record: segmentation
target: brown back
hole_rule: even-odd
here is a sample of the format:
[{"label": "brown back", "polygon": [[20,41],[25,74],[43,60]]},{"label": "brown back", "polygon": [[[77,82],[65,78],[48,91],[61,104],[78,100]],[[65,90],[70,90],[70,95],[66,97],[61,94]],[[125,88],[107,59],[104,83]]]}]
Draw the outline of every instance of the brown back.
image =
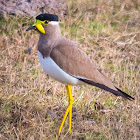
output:
[{"label": "brown back", "polygon": [[106,78],[103,74],[100,73],[92,62],[86,54],[82,50],[77,47],[75,43],[74,43],[68,39],[64,37],[61,37],[58,42],[58,43],[52,50],[50,56],[55,62],[59,67],[69,74],[73,76],[80,77],[90,80],[91,80],[97,83],[103,84],[113,89],[115,89],[115,88],[110,80]]}]

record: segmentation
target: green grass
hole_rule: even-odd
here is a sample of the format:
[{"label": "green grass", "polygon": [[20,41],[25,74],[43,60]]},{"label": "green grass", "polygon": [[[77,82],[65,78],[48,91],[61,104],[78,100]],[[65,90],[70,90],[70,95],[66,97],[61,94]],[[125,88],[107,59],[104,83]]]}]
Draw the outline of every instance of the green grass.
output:
[{"label": "green grass", "polygon": [[[0,53],[1,51],[0,60],[0,139],[20,139],[27,140],[31,139],[42,140],[54,140],[58,139],[79,140],[122,140],[126,139],[131,140],[140,138],[139,129],[140,122],[139,117],[140,112],[139,109],[140,104],[139,95],[139,90],[140,70],[139,66],[140,62],[139,57],[140,53],[139,42],[140,32],[139,33],[140,26],[139,22],[140,16],[140,10],[137,2],[131,1],[125,1],[123,8],[122,2],[117,0],[109,1],[92,0],[70,1],[66,0],[68,7],[68,14],[65,19],[62,16],[60,25],[63,36],[64,35],[78,44],[80,48],[86,52],[98,69],[112,80],[115,85],[130,95],[135,97],[135,101],[131,102],[121,98],[117,98],[113,95],[98,88],[86,85],[87,86],[82,86],[72,87],[74,100],[73,107],[72,130],[72,135],[68,134],[68,119],[66,121],[60,137],[57,136],[57,132],[66,108],[68,104],[68,98],[66,93],[65,86],[60,83],[55,81],[46,75],[41,68],[37,56],[37,44],[39,35],[34,31],[26,32],[25,30],[34,23],[35,19],[22,16],[8,16],[0,17]],[[95,102],[99,103],[105,108],[101,109],[95,110]],[[27,53],[28,48],[31,48],[31,54]]]}]

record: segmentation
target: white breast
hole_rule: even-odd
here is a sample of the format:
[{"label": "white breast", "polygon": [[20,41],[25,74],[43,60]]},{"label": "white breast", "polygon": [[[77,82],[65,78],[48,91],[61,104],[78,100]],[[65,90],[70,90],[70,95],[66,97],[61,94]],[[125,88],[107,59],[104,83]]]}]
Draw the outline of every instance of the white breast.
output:
[{"label": "white breast", "polygon": [[53,60],[53,59],[50,58],[52,57],[43,58],[42,54],[38,51],[38,55],[40,63],[44,71],[50,76],[54,79],[64,84],[69,85],[67,84],[71,85],[75,85],[84,84],[84,83],[76,78],[73,77],[62,70]]}]

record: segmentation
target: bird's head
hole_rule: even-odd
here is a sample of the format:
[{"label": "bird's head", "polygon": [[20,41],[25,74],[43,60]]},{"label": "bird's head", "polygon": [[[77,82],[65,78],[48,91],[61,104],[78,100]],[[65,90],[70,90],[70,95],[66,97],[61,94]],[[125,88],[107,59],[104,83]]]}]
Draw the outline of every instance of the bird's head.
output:
[{"label": "bird's head", "polygon": [[45,28],[49,25],[57,25],[58,23],[58,16],[57,15],[49,14],[41,14],[36,17],[36,22],[25,31],[28,31],[32,29],[36,29],[41,33],[45,34],[46,33]]}]

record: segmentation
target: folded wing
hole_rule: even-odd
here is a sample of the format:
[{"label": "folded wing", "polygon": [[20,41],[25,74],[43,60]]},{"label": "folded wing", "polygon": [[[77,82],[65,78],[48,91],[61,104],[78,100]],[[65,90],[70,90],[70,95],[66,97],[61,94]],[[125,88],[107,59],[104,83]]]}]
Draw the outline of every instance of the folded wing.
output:
[{"label": "folded wing", "polygon": [[121,96],[130,100],[131,100],[135,99],[114,86],[112,82],[105,76],[101,73],[100,73],[92,62],[86,54],[80,49],[76,46],[76,44],[64,37],[62,37],[57,44],[58,45],[54,47],[50,55],[51,58],[55,61],[58,66],[70,75],[86,83],[100,88],[110,92],[116,95],[117,96]]}]

